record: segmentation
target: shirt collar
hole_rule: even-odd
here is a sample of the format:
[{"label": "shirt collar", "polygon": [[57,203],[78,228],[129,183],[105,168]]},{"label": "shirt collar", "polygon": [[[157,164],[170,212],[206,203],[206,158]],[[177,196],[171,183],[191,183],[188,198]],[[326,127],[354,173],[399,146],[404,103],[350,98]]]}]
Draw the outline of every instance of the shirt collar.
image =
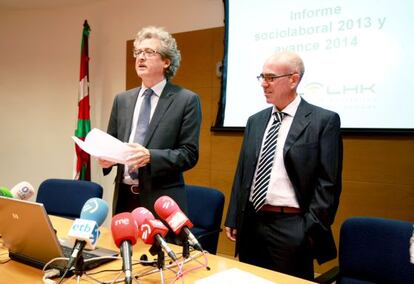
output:
[{"label": "shirt collar", "polygon": [[[295,114],[297,110],[301,100],[301,96],[300,95],[296,95],[295,99],[288,105],[282,110],[280,111],[282,112],[289,116],[294,117]],[[273,114],[278,111],[274,105],[273,108],[272,114]]]},{"label": "shirt collar", "polygon": [[[167,82],[166,79],[164,79],[155,85],[150,88],[153,90],[154,94],[155,95],[159,97],[161,94]],[[145,90],[148,89],[146,86],[142,85],[141,88],[140,92],[140,96],[142,96]]]}]

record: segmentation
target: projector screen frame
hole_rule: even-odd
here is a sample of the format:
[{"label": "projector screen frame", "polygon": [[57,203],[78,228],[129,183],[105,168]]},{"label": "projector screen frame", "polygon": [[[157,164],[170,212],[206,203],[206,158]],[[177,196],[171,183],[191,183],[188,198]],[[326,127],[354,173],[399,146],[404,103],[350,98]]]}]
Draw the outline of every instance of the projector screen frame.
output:
[{"label": "projector screen frame", "polygon": [[[227,76],[228,67],[229,23],[229,6],[228,2],[232,0],[223,0],[224,10],[224,53],[222,61],[221,74],[221,80],[220,97],[218,105],[218,109],[215,122],[214,123],[210,130],[214,132],[243,132],[246,127],[238,126],[224,126],[224,119],[226,103],[226,98]],[[414,135],[414,128],[350,128],[342,127],[340,131],[344,134],[369,135]],[[249,114],[253,115],[254,113]]]}]

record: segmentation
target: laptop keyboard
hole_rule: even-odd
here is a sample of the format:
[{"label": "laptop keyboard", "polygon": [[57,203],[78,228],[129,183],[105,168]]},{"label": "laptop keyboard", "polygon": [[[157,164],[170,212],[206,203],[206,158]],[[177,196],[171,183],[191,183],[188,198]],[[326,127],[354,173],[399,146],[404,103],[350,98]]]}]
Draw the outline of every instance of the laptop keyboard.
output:
[{"label": "laptop keyboard", "polygon": [[[66,257],[70,258],[70,257],[72,253],[73,248],[65,246],[61,246],[64,254]],[[83,249],[82,254],[82,255],[85,260],[88,259],[95,257],[98,257],[95,254],[86,252]]]}]

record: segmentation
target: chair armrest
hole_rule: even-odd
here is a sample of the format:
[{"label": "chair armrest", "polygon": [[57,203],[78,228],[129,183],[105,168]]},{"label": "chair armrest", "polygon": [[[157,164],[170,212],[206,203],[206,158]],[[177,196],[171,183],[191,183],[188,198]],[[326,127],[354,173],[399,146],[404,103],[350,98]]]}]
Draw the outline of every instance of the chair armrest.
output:
[{"label": "chair armrest", "polygon": [[220,228],[221,229],[214,230],[198,235],[197,238],[199,240],[205,237],[219,233],[223,230]]},{"label": "chair armrest", "polygon": [[339,273],[339,268],[340,267],[336,266],[331,269],[325,272],[314,279],[315,282],[318,283],[325,284],[332,283],[338,279]]}]

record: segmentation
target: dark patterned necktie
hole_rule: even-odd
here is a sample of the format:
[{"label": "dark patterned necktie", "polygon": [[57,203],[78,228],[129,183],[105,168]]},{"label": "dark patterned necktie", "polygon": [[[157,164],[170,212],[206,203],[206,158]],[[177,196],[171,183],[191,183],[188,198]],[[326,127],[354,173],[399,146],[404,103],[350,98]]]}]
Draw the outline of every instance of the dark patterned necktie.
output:
[{"label": "dark patterned necktie", "polygon": [[271,126],[266,136],[262,151],[259,158],[258,166],[253,186],[252,200],[255,210],[259,211],[264,204],[265,203],[267,191],[270,179],[275,152],[277,143],[278,133],[282,120],[286,114],[281,112],[274,113],[275,117]]},{"label": "dark patterned necktie", "polygon": [[[133,142],[137,143],[142,145],[145,139],[146,134],[149,124],[150,120],[151,108],[151,98],[154,93],[152,89],[149,88],[145,90],[143,94],[144,98],[140,107],[136,130],[135,129],[135,134]],[[138,171],[130,171],[129,174],[132,179],[138,179]]]}]

